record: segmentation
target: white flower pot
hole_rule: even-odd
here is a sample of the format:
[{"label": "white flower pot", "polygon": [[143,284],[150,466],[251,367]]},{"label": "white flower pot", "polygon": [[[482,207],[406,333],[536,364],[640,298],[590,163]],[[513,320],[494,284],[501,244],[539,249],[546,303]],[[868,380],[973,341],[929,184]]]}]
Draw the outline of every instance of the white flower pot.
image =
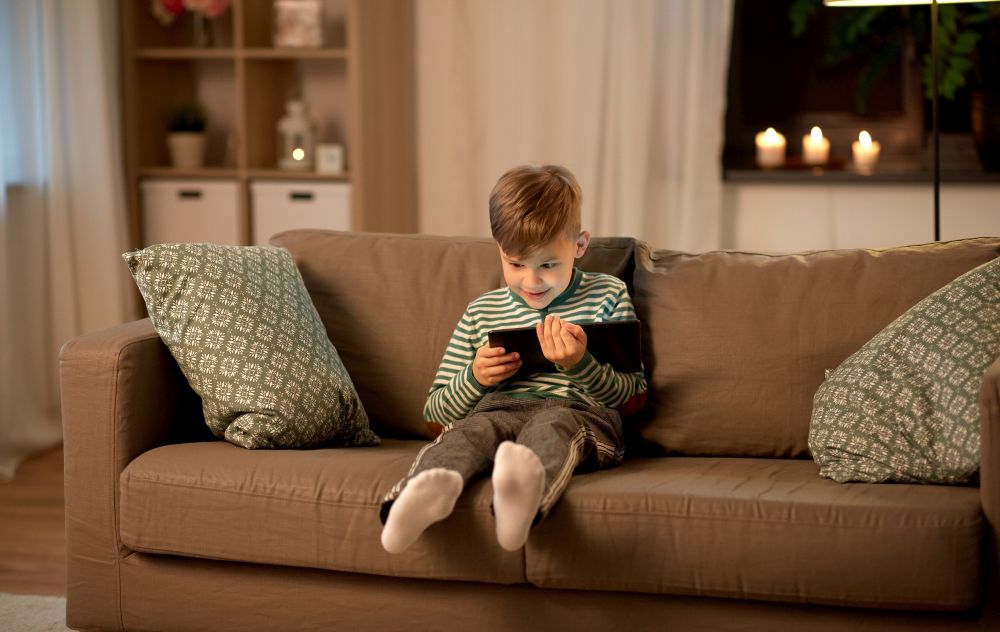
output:
[{"label": "white flower pot", "polygon": [[173,166],[180,169],[200,169],[204,164],[205,134],[192,132],[173,132],[167,135],[168,148]]}]

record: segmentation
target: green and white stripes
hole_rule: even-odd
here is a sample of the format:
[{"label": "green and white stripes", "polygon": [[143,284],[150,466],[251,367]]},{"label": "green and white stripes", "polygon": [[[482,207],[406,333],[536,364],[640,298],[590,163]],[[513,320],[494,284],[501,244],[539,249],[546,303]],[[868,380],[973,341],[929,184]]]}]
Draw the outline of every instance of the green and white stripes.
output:
[{"label": "green and white stripes", "polygon": [[488,292],[471,302],[454,330],[430,391],[424,410],[425,419],[448,426],[464,418],[487,392],[503,392],[515,396],[572,399],[596,406],[614,408],[646,389],[646,382],[642,372],[626,374],[616,372],[608,365],[600,364],[588,353],[581,362],[570,370],[556,373],[536,374],[490,388],[480,385],[472,375],[472,364],[477,349],[488,343],[488,331],[499,329],[534,326],[550,313],[573,323],[603,322],[636,319],[635,313],[624,282],[610,275],[574,270],[574,276],[568,288],[545,309],[539,310],[529,306],[507,287]]}]

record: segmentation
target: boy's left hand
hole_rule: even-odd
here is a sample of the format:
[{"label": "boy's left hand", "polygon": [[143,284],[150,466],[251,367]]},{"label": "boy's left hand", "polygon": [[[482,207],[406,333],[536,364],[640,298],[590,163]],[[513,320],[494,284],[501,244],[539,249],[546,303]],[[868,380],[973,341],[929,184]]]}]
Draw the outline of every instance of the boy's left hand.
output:
[{"label": "boy's left hand", "polygon": [[543,355],[550,361],[568,370],[578,364],[585,354],[587,346],[587,338],[585,333],[579,325],[564,321],[555,315],[549,315],[536,326],[536,331]]}]

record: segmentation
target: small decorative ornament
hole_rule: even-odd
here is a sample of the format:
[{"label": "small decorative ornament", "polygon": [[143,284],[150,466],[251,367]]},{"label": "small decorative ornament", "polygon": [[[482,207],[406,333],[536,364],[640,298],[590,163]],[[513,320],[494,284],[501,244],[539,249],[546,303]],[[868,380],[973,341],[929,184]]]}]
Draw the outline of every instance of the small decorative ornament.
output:
[{"label": "small decorative ornament", "polygon": [[323,46],[323,16],[322,5],[319,0],[274,0],[274,25],[273,42],[275,47],[282,48],[317,48]]},{"label": "small decorative ornament", "polygon": [[291,100],[286,103],[286,115],[280,119],[277,125],[277,130],[280,136],[282,150],[277,164],[281,169],[292,170],[312,170],[314,159],[314,138],[312,121],[308,117],[307,108],[304,102],[297,100]]},{"label": "small decorative ornament", "polygon": [[343,145],[337,144],[318,144],[316,151],[316,171],[320,173],[341,174],[345,171],[344,150]]}]

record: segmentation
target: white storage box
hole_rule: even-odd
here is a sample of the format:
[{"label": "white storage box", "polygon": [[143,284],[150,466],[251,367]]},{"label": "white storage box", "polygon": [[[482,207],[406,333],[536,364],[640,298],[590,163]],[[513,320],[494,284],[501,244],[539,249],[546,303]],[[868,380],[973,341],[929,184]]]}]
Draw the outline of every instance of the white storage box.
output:
[{"label": "white storage box", "polygon": [[144,179],[141,184],[143,203],[143,245],[162,243],[208,243],[240,245],[238,184],[234,181],[158,179]]},{"label": "white storage box", "polygon": [[252,238],[255,245],[267,245],[274,234],[287,230],[301,228],[316,228],[336,230],[351,230],[351,185],[347,183],[323,183],[295,181],[253,181],[251,185],[252,207]]}]

